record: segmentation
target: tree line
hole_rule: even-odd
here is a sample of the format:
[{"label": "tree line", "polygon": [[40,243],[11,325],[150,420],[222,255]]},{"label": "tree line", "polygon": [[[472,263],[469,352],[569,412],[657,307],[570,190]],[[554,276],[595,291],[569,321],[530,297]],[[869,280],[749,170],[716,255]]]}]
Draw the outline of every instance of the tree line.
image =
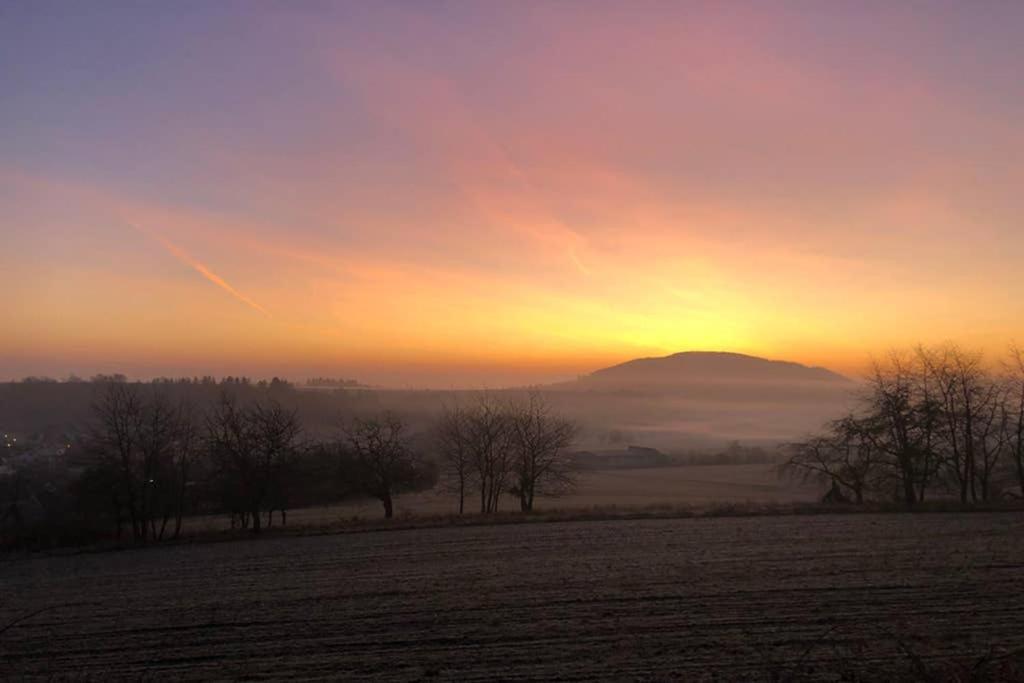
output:
[{"label": "tree line", "polygon": [[275,511],[284,525],[288,509],[331,502],[357,495],[373,496],[382,502],[386,518],[393,516],[393,497],[404,492],[432,487],[437,479],[436,467],[421,448],[415,448],[403,421],[394,414],[339,420],[337,434],[318,439],[306,433],[297,412],[271,399],[242,403],[226,391],[210,408],[200,414],[185,401],[174,405],[157,388],[146,391],[135,385],[114,382],[105,389],[94,410],[96,417],[84,446],[97,460],[86,473],[100,479],[118,532],[127,527],[136,541],[162,540],[169,519],[174,518],[173,536],[180,534],[181,520],[188,510],[228,513],[234,525],[257,532],[273,523]]},{"label": "tree line", "polygon": [[0,529],[27,528],[30,503],[44,509],[52,527],[59,520],[101,536],[105,533],[143,543],[180,537],[185,517],[198,514],[230,515],[231,526],[259,532],[276,520],[285,525],[289,509],[327,504],[363,495],[380,501],[386,519],[394,515],[394,498],[402,493],[433,488],[442,478],[442,491],[458,493],[458,512],[463,514],[465,498],[473,487],[481,489],[481,513],[495,512],[502,497],[515,496],[524,512],[532,509],[535,497],[566,492],[574,481],[568,449],[577,433],[576,425],[553,414],[538,394],[500,402],[484,395],[470,405],[446,409],[432,424],[415,432],[399,414],[387,411],[339,420],[332,433],[307,433],[297,411],[283,406],[270,394],[242,401],[227,389],[202,409],[186,398],[165,391],[160,383],[130,383],[119,380],[99,382],[89,424],[74,450],[78,473],[39,458],[0,478]]},{"label": "tree line", "polygon": [[[250,386],[262,388],[290,388],[293,384],[287,380],[275,377],[269,380],[261,379],[255,381],[246,376],[226,376],[219,378],[209,375],[189,377],[155,377],[149,383],[167,385],[195,385],[233,387],[242,386]],[[102,385],[114,383],[129,383],[127,376],[121,373],[107,374],[96,374],[86,379],[73,373],[62,379],[58,379],[47,376],[26,376],[19,381],[23,384],[84,384],[88,383]],[[353,380],[341,380],[347,386],[362,386]],[[317,384],[317,380],[310,380],[306,384],[312,386]]]},{"label": "tree line", "polygon": [[554,413],[539,393],[531,393],[525,400],[501,402],[485,394],[469,405],[448,406],[437,424],[435,437],[438,444],[447,489],[458,497],[458,511],[463,515],[467,498],[475,492],[481,514],[497,512],[502,495],[511,494],[524,512],[532,511],[536,497],[560,495],[572,489],[576,480],[576,468],[569,452],[578,435],[577,424]]},{"label": "tree line", "polygon": [[932,497],[951,497],[963,503],[987,502],[1001,496],[1024,496],[1024,351],[1014,348],[1005,361],[988,366],[982,354],[952,344],[892,352],[886,360],[875,363],[857,410],[831,423],[820,433],[786,446],[787,458],[785,469],[800,476],[832,482],[831,498],[859,502],[871,499],[899,501],[912,506]]}]

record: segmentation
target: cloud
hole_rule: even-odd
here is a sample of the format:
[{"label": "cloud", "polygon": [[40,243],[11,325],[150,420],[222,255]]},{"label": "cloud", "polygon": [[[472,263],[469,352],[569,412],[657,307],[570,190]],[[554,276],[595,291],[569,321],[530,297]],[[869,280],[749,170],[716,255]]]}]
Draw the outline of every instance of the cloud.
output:
[{"label": "cloud", "polygon": [[135,224],[129,224],[136,230],[152,238],[180,261],[192,268],[209,281],[230,294],[238,300],[266,316],[271,317],[269,311],[244,294],[239,291],[210,269],[204,264],[193,257],[184,250],[157,233],[145,229]]}]

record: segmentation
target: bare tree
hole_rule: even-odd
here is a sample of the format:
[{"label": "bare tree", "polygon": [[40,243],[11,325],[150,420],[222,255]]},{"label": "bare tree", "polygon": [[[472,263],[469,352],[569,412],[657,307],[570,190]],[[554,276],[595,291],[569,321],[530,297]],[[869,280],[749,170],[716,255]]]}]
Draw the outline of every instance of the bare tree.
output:
[{"label": "bare tree", "polygon": [[1024,351],[1014,345],[1011,349],[1011,355],[1008,367],[1008,384],[1005,403],[1005,425],[1007,441],[1007,450],[1012,460],[1017,477],[1021,496],[1024,497]]},{"label": "bare tree", "polygon": [[511,465],[512,493],[519,498],[521,511],[532,511],[536,495],[560,495],[572,489],[576,482],[576,471],[568,452],[578,434],[578,426],[573,422],[554,414],[542,396],[537,392],[531,392],[525,400],[508,405],[509,446],[512,454]]},{"label": "bare tree", "polygon": [[343,429],[354,460],[354,476],[361,491],[381,501],[384,508],[385,518],[393,518],[395,495],[425,487],[430,483],[432,472],[429,466],[419,458],[410,445],[404,422],[394,413],[387,412],[380,416],[367,419],[356,419]]},{"label": "bare tree", "polygon": [[919,348],[918,353],[923,362],[926,373],[937,389],[938,403],[945,449],[944,458],[947,473],[958,491],[961,502],[974,501],[987,498],[989,482],[994,455],[986,450],[994,443],[988,440],[998,414],[999,388],[982,364],[982,354],[964,351],[953,344],[935,349]]},{"label": "bare tree", "polygon": [[[245,410],[239,406],[234,398],[225,393],[221,395],[218,403],[208,415],[206,421],[206,446],[214,469],[213,476],[221,502],[231,514],[233,528],[236,518],[241,519],[243,528],[247,526],[254,507],[258,509],[259,503],[255,456],[255,437]],[[259,532],[257,521],[253,531]]]},{"label": "bare tree", "polygon": [[1010,387],[1007,383],[987,374],[988,396],[979,413],[979,423],[976,430],[976,460],[974,470],[974,478],[977,483],[976,492],[981,501],[989,501],[996,491],[996,475],[1010,447],[1008,403]]},{"label": "bare tree", "polygon": [[507,489],[512,467],[512,454],[510,446],[511,432],[508,411],[488,394],[481,394],[473,405],[464,411],[464,423],[467,449],[471,471],[479,489],[481,515],[496,512],[502,495]]},{"label": "bare tree", "polygon": [[176,519],[175,534],[180,533],[180,520],[183,513],[189,462],[194,450],[192,435],[194,427],[190,412],[184,404],[173,404],[162,392],[153,390],[145,396],[138,386],[120,382],[107,382],[99,399],[94,406],[95,417],[87,448],[98,455],[103,465],[110,473],[111,496],[118,511],[116,517],[120,521],[122,509],[126,512],[136,541],[161,540],[172,517]]},{"label": "bare tree", "polygon": [[[168,522],[184,502],[180,494],[185,483],[181,478],[182,471],[179,462],[189,456],[181,451],[181,436],[188,428],[184,423],[182,410],[171,403],[165,394],[158,392],[142,405],[142,417],[137,440],[141,457],[140,517],[149,522],[149,537],[155,540],[161,540],[165,533]],[[144,527],[143,538],[147,534]]]},{"label": "bare tree", "polygon": [[901,498],[909,506],[921,500],[931,466],[936,420],[934,406],[920,380],[923,376],[918,360],[893,352],[887,364],[876,363],[869,381],[869,391],[865,402],[868,410],[866,421],[870,427],[862,432],[871,440],[874,448],[891,459]]},{"label": "bare tree", "polygon": [[1010,464],[1024,492],[1024,353],[1014,350],[1006,373],[1001,376],[985,365],[981,353],[965,351],[953,344],[937,347],[917,347],[912,354],[894,352],[885,364],[876,364],[865,394],[862,410],[842,423],[835,423],[827,433],[793,446],[789,467],[809,474],[823,474],[854,492],[858,483],[849,481],[840,472],[858,474],[846,457],[850,436],[855,437],[860,450],[869,442],[873,469],[868,488],[883,489],[887,479],[899,490],[898,497],[908,504],[923,501],[927,490],[935,484],[955,493],[962,503],[988,501],[1001,489]]},{"label": "bare tree", "polygon": [[225,394],[207,419],[207,445],[214,464],[222,500],[233,516],[240,515],[244,525],[250,520],[254,532],[259,533],[262,527],[261,514],[271,504],[281,505],[282,489],[299,448],[301,425],[295,412],[287,410],[274,402],[267,404],[256,403],[249,407],[240,407],[234,399]]},{"label": "bare tree", "polygon": [[273,510],[278,510],[281,515],[282,524],[285,524],[293,470],[299,453],[303,447],[299,440],[302,429],[296,411],[284,409],[276,400],[266,404],[256,403],[249,414],[256,434],[258,465],[265,484],[263,491],[263,507],[268,513],[268,527],[272,522]]},{"label": "bare tree", "polygon": [[464,514],[466,496],[470,487],[475,483],[470,433],[469,415],[456,404],[453,408],[446,407],[435,428],[435,440],[442,467],[442,474],[445,490],[458,496],[458,514]]},{"label": "bare tree", "polygon": [[848,490],[857,504],[862,503],[867,493],[876,486],[884,474],[882,467],[884,460],[874,444],[878,438],[868,434],[868,430],[875,428],[872,423],[851,415],[832,423],[826,433],[800,442],[788,444],[782,448],[789,453],[789,457],[782,467],[783,472],[793,473],[804,479],[810,478],[831,483]]},{"label": "bare tree", "polygon": [[114,474],[113,483],[115,487],[112,496],[115,506],[126,511],[132,527],[133,538],[138,541],[142,540],[148,528],[147,521],[141,515],[139,501],[142,495],[140,478],[137,474],[139,469],[139,456],[138,437],[143,419],[142,404],[137,387],[120,382],[110,382],[105,385],[102,395],[93,407],[95,420],[91,428],[89,449],[97,453]]},{"label": "bare tree", "polygon": [[183,518],[187,504],[189,480],[192,470],[192,465],[197,458],[200,450],[200,436],[195,411],[191,404],[183,402],[179,407],[179,427],[175,435],[176,442],[173,450],[175,460],[173,468],[176,474],[177,490],[175,510],[175,526],[172,537],[176,539],[180,536]]}]

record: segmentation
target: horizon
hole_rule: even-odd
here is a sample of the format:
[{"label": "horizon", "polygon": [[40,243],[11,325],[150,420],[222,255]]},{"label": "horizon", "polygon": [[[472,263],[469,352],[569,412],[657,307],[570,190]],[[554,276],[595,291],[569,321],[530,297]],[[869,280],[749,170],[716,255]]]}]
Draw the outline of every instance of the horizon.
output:
[{"label": "horizon", "polygon": [[110,373],[149,378],[162,375],[339,376],[391,387],[516,386],[565,380],[631,359],[702,348],[793,361],[856,378],[886,349],[951,340],[998,358],[1024,331],[1015,292],[1024,236],[1018,228],[1021,95],[1014,68],[1024,57],[1016,32],[1024,7],[872,7],[772,3],[762,6],[581,3],[316,5],[228,4],[164,6],[8,4],[0,12],[0,86],[7,95],[0,138],[1,314],[0,377]]},{"label": "horizon", "polygon": [[102,372],[87,373],[67,372],[55,374],[29,374],[18,377],[0,378],[0,382],[17,382],[25,380],[51,380],[59,382],[89,381],[94,376],[122,375],[130,382],[149,382],[162,379],[181,379],[211,377],[220,380],[230,377],[249,379],[254,382],[281,379],[303,387],[308,380],[323,379],[354,380],[363,388],[386,390],[497,390],[539,387],[571,381],[638,360],[661,360],[682,355],[725,355],[736,356],[774,363],[793,364],[807,369],[828,371],[845,380],[857,382],[863,378],[859,375],[849,376],[826,367],[806,364],[782,358],[770,358],[729,351],[703,350],[690,350],[671,353],[661,356],[651,356],[632,358],[589,370],[573,376],[554,376],[535,382],[501,384],[473,383],[448,386],[376,383],[368,382],[357,376],[323,375],[314,374],[291,376],[281,374],[269,375],[251,375],[244,373],[189,372],[185,371],[175,373],[144,375],[133,375],[113,369]]}]

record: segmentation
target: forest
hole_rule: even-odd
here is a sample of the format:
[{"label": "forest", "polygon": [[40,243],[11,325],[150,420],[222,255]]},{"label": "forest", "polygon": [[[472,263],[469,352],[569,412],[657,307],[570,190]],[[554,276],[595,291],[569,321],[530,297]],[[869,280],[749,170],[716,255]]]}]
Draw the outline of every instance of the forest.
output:
[{"label": "forest", "polygon": [[0,525],[5,546],[78,543],[110,538],[144,544],[180,537],[184,517],[192,515],[230,515],[232,527],[258,532],[274,523],[287,524],[287,510],[363,497],[379,500],[385,519],[394,516],[394,496],[441,485],[458,497],[458,513],[465,511],[467,499],[479,500],[481,514],[496,511],[500,498],[514,496],[523,511],[530,511],[537,496],[556,495],[573,487],[575,470],[570,453],[578,428],[553,411],[540,394],[501,398],[483,393],[445,408],[437,418],[414,429],[406,419],[391,410],[336,416],[333,429],[306,430],[297,408],[285,406],[279,398],[290,389],[280,380],[260,385],[232,378],[214,384],[218,393],[210,400],[198,403],[190,392],[172,391],[190,382],[131,383],[120,377],[96,377],[89,383],[95,399],[80,436],[52,451],[5,434],[7,454],[0,475]]}]

